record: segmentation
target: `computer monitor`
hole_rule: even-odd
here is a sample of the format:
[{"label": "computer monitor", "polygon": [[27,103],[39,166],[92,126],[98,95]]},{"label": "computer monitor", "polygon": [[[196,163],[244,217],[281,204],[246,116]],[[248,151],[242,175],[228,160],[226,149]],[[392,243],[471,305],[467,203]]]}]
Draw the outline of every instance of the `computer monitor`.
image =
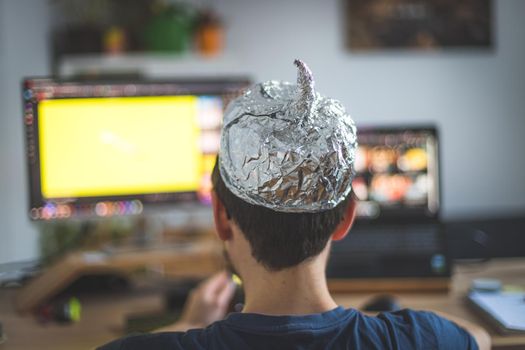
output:
[{"label": "computer monitor", "polygon": [[213,80],[135,81],[131,82],[67,81],[49,78],[30,78],[23,81],[23,105],[29,175],[30,204],[29,213],[33,220],[61,219],[76,216],[109,216],[141,213],[145,205],[164,203],[209,203],[211,192],[210,176],[218,149],[223,110],[228,101],[248,86],[248,79],[240,78]]},{"label": "computer monitor", "polygon": [[420,221],[424,222],[435,221],[439,220],[440,196],[439,163],[439,149],[438,134],[435,127],[358,127],[358,148],[355,165],[356,174],[353,184],[354,193],[360,199],[357,211],[358,221],[371,223],[382,222],[409,222]]}]

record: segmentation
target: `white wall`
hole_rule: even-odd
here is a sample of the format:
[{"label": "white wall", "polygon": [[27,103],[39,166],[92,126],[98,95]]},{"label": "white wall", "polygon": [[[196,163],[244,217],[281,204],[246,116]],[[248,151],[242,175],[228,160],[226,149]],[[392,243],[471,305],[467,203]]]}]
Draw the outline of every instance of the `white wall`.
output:
[{"label": "white wall", "polygon": [[523,19],[525,0],[495,0],[495,34],[496,48],[492,51],[449,51],[438,53],[406,52],[349,53],[344,47],[343,0],[269,0],[263,1],[221,0],[216,7],[225,17],[228,28],[228,52],[240,58],[259,79],[282,79],[295,80],[294,57],[304,59],[315,73],[318,91],[342,101],[358,124],[433,122],[439,126],[442,134],[443,206],[445,217],[482,217],[510,213],[525,213],[525,23]]},{"label": "white wall", "polygon": [[47,5],[48,1],[36,0],[0,0],[0,162],[0,262],[28,259],[36,256],[38,252],[37,244],[38,240],[36,229],[27,218],[27,186],[24,150],[24,133],[22,119],[21,85],[20,81],[23,76],[49,74],[49,52],[47,38],[47,32],[49,25]]},{"label": "white wall", "polygon": [[[0,124],[5,122],[2,111],[6,103],[3,92],[6,87],[5,81],[1,77],[5,77],[6,73],[5,66],[5,54],[4,21],[3,17],[4,9],[4,1],[0,0]],[[7,160],[5,156],[5,151],[6,147],[5,142],[4,131],[5,127],[0,127],[0,204],[2,198],[7,192],[7,179],[6,172],[2,170],[7,164]],[[7,257],[10,236],[3,232],[1,227],[0,229],[0,261],[5,260],[2,258]],[[0,221],[4,220],[3,210],[0,213]],[[2,203],[0,205],[0,209],[3,209]]]},{"label": "white wall", "polygon": [[[342,0],[297,0],[277,1],[215,0],[216,6],[227,22],[228,54],[246,66],[256,79],[278,79],[295,80],[294,58],[302,58],[310,65],[315,74],[319,91],[342,101],[359,124],[433,122],[441,128],[443,143],[443,161],[444,213],[447,218],[467,216],[482,217],[508,213],[525,213],[525,203],[525,26],[522,17],[525,12],[525,0],[495,0],[496,30],[496,48],[490,52],[461,51],[436,53],[409,52],[364,54],[351,54],[344,48]],[[0,262],[36,257],[38,234],[26,218],[27,196],[20,91],[21,76],[48,74],[49,61],[46,33],[51,24],[46,0],[0,0]]]}]

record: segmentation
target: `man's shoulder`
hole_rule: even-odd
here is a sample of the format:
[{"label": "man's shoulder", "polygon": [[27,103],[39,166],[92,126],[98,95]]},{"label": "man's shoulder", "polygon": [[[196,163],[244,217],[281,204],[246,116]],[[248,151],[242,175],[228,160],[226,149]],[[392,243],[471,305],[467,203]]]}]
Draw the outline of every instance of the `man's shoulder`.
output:
[{"label": "man's shoulder", "polygon": [[[319,343],[330,334],[330,343],[339,344],[350,344],[364,348],[441,349],[465,349],[474,350],[478,348],[473,338],[464,330],[455,324],[431,312],[419,311],[407,309],[395,312],[382,313],[374,317],[365,315],[355,310],[344,310],[337,322],[333,322],[330,327],[317,328],[309,323],[302,333],[295,329],[302,323],[294,323],[291,330],[286,331],[287,328],[272,328],[280,337],[274,337],[272,341],[301,341],[300,335],[304,333],[311,343],[313,335]],[[103,346],[98,350],[179,349],[206,349],[220,337],[220,345],[239,343],[247,344],[254,342],[259,345],[265,342],[272,332],[267,329],[268,325],[264,322],[249,332],[244,329],[256,326],[245,322],[240,326],[234,322],[219,321],[204,329],[194,329],[184,333],[178,332],[147,334],[127,337],[112,342]],[[283,337],[283,332],[291,332],[294,337]],[[335,329],[337,336],[331,331],[331,327]],[[353,317],[341,317],[348,314]]]},{"label": "man's shoulder", "polygon": [[377,319],[385,323],[388,329],[389,334],[395,342],[412,343],[416,348],[420,345],[425,345],[426,348],[445,349],[451,348],[472,349],[479,349],[473,337],[466,331],[454,323],[432,312],[426,311],[417,311],[409,309],[405,309],[396,312],[382,313],[377,316]]}]

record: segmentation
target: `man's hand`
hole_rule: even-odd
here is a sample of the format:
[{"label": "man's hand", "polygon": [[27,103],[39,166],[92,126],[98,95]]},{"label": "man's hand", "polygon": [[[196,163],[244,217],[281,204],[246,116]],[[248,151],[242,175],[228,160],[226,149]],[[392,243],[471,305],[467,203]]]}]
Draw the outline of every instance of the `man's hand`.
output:
[{"label": "man's hand", "polygon": [[223,319],[226,314],[229,305],[234,293],[235,287],[229,276],[226,272],[221,272],[214,275],[203,282],[197,287],[191,291],[185,304],[181,319],[176,324],[157,330],[157,332],[176,331],[184,331],[195,328],[203,328],[216,321]]}]

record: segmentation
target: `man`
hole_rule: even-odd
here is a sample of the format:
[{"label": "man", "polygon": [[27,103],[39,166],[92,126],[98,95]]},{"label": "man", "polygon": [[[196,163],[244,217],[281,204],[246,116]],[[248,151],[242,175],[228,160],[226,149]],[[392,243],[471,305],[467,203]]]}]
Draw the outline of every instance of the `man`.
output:
[{"label": "man", "polygon": [[394,349],[467,349],[488,348],[490,343],[485,332],[463,324],[475,337],[454,323],[432,313],[407,310],[370,316],[338,306],[328,291],[325,275],[325,269],[332,241],[343,239],[351,227],[355,216],[356,202],[351,190],[356,143],[356,131],[353,121],[338,102],[321,96],[315,90],[311,72],[303,62],[296,61],[299,71],[297,85],[272,81],[257,85],[231,103],[225,114],[219,157],[213,173],[213,212],[218,238],[223,241],[226,255],[243,282],[246,302],[241,313],[233,313],[224,318],[235,288],[226,272],[215,275],[192,292],[179,322],[161,333],[129,337],[106,345],[102,349]]}]

